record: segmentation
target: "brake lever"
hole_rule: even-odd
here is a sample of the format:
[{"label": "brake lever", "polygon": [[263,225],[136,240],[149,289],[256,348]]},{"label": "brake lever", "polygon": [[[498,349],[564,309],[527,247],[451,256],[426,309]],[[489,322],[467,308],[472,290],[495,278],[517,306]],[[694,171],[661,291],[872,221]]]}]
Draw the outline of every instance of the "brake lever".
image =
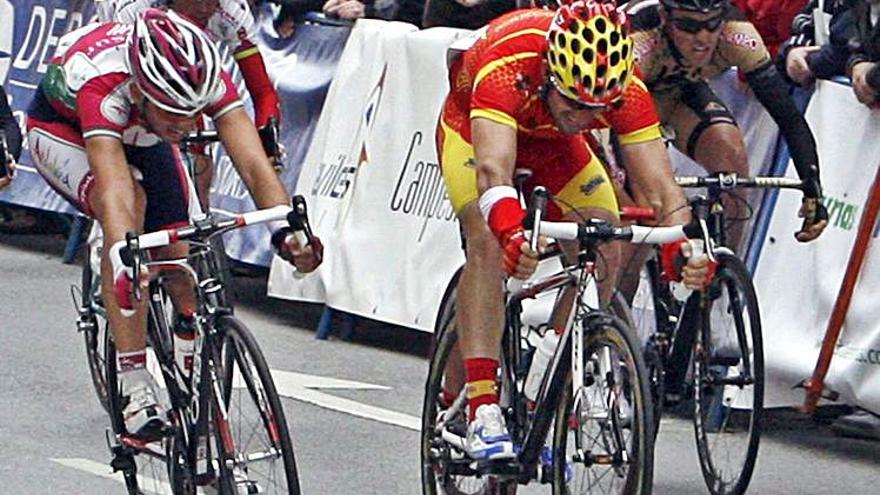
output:
[{"label": "brake lever", "polygon": [[130,231],[126,233],[126,249],[127,249],[132,262],[132,295],[136,301],[141,301],[140,281],[141,259],[141,252],[139,248],[139,242],[138,235],[134,232]]}]

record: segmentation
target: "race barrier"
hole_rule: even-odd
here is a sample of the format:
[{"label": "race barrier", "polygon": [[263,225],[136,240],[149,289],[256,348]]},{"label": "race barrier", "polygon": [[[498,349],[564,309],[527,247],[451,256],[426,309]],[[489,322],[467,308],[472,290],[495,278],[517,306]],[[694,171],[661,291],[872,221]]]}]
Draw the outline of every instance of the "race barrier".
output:
[{"label": "race barrier", "polygon": [[[798,243],[791,233],[799,228],[800,220],[795,216],[801,202],[797,195],[781,194],[773,213],[768,233],[755,271],[755,282],[761,305],[768,379],[767,390],[767,406],[802,404],[805,391],[791,388],[812,375],[834,305],[842,289],[841,285],[873,179],[878,168],[877,158],[880,154],[880,115],[857,102],[850,87],[836,83],[820,81],[808,107],[806,116],[816,138],[822,165],[822,181],[831,223],[818,241],[806,244]],[[876,413],[880,412],[880,309],[875,300],[880,287],[880,246],[875,241],[879,232],[873,224],[866,226],[871,236],[840,336],[834,345],[833,359],[825,379],[825,387],[839,394],[841,402],[861,406]]]},{"label": "race barrier", "polygon": [[[91,21],[94,15],[92,1],[49,0],[0,0],[0,15],[6,27],[11,22],[10,28],[0,30],[0,53],[9,55],[0,59],[0,78],[10,99],[10,105],[21,129],[25,131],[25,112],[32,98],[34,91],[47,69],[46,61],[52,57],[60,36]],[[65,200],[50,188],[33,167],[25,139],[16,178],[9,187],[0,192],[0,201],[62,213],[75,213],[75,209]]]},{"label": "race barrier", "polygon": [[468,31],[441,28],[419,31],[410,24],[362,19],[356,23],[341,58],[298,183],[297,192],[307,197],[313,226],[325,243],[325,262],[316,273],[297,282],[289,265],[276,259],[270,272],[269,291],[270,296],[326,303],[329,307],[387,322],[430,331],[439,302],[449,278],[463,260],[455,217],[446,193],[436,157],[434,131],[446,88],[445,47]]}]

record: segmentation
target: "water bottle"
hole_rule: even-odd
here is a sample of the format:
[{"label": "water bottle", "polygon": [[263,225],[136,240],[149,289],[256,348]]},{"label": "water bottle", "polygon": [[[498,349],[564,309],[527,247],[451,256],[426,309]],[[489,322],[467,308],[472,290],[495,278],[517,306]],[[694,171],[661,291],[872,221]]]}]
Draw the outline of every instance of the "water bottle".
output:
[{"label": "water bottle", "polygon": [[544,335],[536,347],[524,386],[524,395],[530,400],[536,400],[539,389],[546,369],[555,352],[561,337],[554,330],[550,329]]}]

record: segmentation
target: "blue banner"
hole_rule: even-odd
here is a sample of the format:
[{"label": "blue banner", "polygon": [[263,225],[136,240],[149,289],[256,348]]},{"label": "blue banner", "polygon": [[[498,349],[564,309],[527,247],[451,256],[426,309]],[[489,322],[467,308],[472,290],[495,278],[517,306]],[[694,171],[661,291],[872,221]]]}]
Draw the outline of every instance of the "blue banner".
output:
[{"label": "blue banner", "polygon": [[[0,76],[10,100],[11,107],[21,129],[25,132],[25,115],[36,88],[46,71],[46,62],[54,55],[58,40],[64,33],[77,28],[90,21],[95,12],[91,0],[0,0],[0,56]],[[57,212],[72,213],[76,211],[68,202],[54,192],[34,169],[24,140],[23,149],[16,177],[12,184],[0,193],[0,201],[12,203]]]},{"label": "blue banner", "polygon": [[[285,167],[281,178],[289,192],[294,190],[333,76],[350,30],[349,26],[327,25],[314,23],[298,24],[293,38],[288,40],[276,38],[270,21],[266,20],[260,30],[260,48],[270,77],[275,83],[281,102],[282,122],[280,139],[286,150]],[[227,156],[219,152],[215,158],[215,177],[211,200],[212,207],[231,212],[243,212],[254,208],[253,202]],[[269,266],[271,259],[269,232],[263,228],[233,230],[224,237],[228,255],[239,261],[262,266]]]}]

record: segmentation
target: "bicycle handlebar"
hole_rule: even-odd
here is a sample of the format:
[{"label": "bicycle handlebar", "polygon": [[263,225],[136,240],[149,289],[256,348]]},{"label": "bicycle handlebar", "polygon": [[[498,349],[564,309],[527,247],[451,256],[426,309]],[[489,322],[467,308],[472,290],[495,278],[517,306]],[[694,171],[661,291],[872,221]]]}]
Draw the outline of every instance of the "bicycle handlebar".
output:
[{"label": "bicycle handlebar", "polygon": [[694,224],[660,227],[643,226],[637,225],[618,227],[601,220],[592,219],[585,223],[569,222],[556,222],[540,221],[540,233],[558,240],[578,240],[586,243],[600,241],[622,240],[638,244],[662,244],[684,239],[700,239],[704,238],[702,229],[699,224]]},{"label": "bicycle handlebar", "polygon": [[[176,242],[195,238],[204,239],[226,231],[246,226],[269,222],[286,220],[295,235],[299,234],[297,240],[303,245],[312,244],[314,237],[308,219],[305,199],[298,194],[291,199],[292,206],[282,205],[247,212],[220,220],[210,217],[196,221],[184,227],[161,230],[138,235],[133,232],[126,233],[126,239],[117,242],[113,245],[129,255],[121,256],[126,265],[134,268],[134,273],[139,273],[141,261],[140,254],[144,250],[166,246]],[[133,284],[133,288],[137,290],[138,284]],[[135,296],[139,300],[139,295],[136,291]]]},{"label": "bicycle handlebar", "polygon": [[723,190],[738,188],[782,188],[803,190],[803,180],[785,177],[756,176],[752,177],[742,177],[735,173],[720,173],[715,175],[702,177],[695,176],[675,177],[677,184],[682,187],[718,187]]},{"label": "bicycle handlebar", "polygon": [[[282,151],[283,147],[280,144],[280,132],[278,118],[272,117],[266,125],[258,129],[258,135],[264,150],[269,158],[276,173],[281,173],[284,167],[282,157]],[[220,142],[221,139],[217,130],[209,130],[199,129],[185,136],[180,142],[181,146]]]}]

